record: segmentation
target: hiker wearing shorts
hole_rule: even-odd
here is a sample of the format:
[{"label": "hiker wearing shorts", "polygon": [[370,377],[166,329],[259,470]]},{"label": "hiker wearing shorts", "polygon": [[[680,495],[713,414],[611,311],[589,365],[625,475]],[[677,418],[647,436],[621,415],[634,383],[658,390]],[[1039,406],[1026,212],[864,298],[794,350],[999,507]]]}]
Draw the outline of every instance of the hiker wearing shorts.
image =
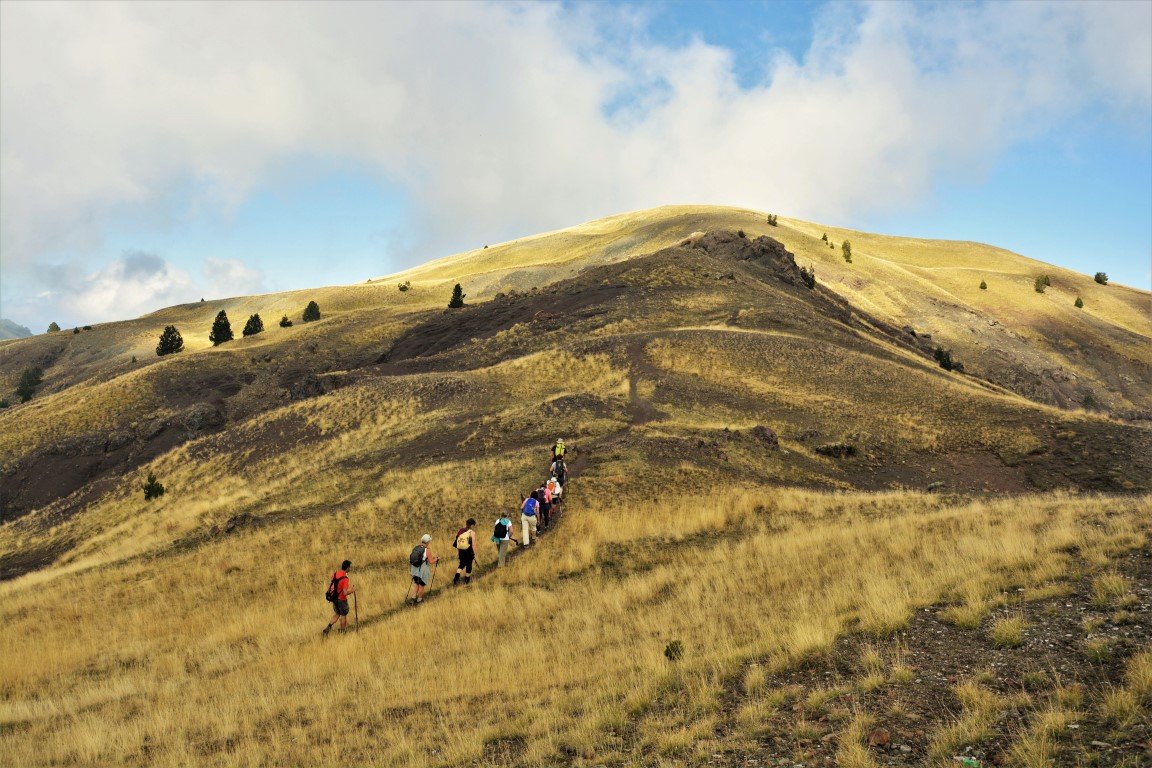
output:
[{"label": "hiker wearing shorts", "polygon": [[466,521],[466,526],[458,531],[454,545],[458,555],[458,568],[454,577],[453,586],[459,585],[462,577],[465,585],[470,583],[476,551],[475,546],[475,533],[473,528],[477,522],[471,518]]},{"label": "hiker wearing shorts", "polygon": [[431,565],[438,563],[439,557],[431,554],[429,550],[429,545],[432,537],[426,533],[421,539],[420,543],[412,552],[410,556],[410,573],[414,586],[414,596],[411,603],[416,604],[423,602],[426,589],[431,582]]},{"label": "hiker wearing shorts", "polygon": [[355,590],[350,584],[347,574],[351,566],[351,562],[346,559],[332,576],[326,597],[334,605],[334,615],[323,631],[324,636],[328,634],[337,621],[340,621],[342,631],[347,629],[347,617],[349,612],[348,595],[354,594]]},{"label": "hiker wearing shorts", "polygon": [[512,521],[505,513],[495,522],[493,535],[491,540],[496,544],[497,550],[497,567],[501,567],[505,564],[505,560],[511,537],[511,531]]},{"label": "hiker wearing shorts", "polygon": [[531,495],[525,498],[521,508],[522,536],[521,544],[526,547],[530,545],[533,539],[537,534],[537,526],[538,522],[537,518],[539,506],[534,490]]}]

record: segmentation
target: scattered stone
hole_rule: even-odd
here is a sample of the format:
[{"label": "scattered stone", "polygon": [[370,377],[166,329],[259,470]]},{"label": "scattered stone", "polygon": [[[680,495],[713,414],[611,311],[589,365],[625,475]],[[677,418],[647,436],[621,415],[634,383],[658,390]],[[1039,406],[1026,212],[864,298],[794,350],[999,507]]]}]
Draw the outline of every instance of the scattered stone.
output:
[{"label": "scattered stone", "polygon": [[870,747],[887,747],[890,743],[890,734],[887,729],[877,728],[868,734],[868,743]]}]

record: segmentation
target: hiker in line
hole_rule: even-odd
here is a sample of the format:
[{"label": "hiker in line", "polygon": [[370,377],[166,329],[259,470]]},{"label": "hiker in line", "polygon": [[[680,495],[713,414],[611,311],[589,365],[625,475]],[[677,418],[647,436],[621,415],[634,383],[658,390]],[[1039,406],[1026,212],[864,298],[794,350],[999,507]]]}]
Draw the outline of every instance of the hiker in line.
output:
[{"label": "hiker in line", "polygon": [[340,569],[333,573],[325,598],[334,605],[334,615],[323,631],[323,635],[327,635],[339,619],[341,625],[341,631],[347,630],[347,618],[349,611],[348,595],[354,594],[355,590],[350,584],[347,574],[351,566],[351,561],[345,560],[341,565]]},{"label": "hiker in line", "polygon": [[470,518],[466,522],[466,526],[456,533],[455,547],[458,555],[458,566],[453,583],[454,587],[459,584],[462,577],[465,585],[470,583],[476,551],[475,546],[475,533],[473,529],[477,521]]},{"label": "hiker in line", "polygon": [[539,504],[534,491],[533,494],[526,497],[521,507],[522,537],[521,546],[528,547],[532,543],[532,539],[537,536],[537,519]]},{"label": "hiker in line", "polygon": [[511,538],[512,522],[505,512],[495,523],[492,540],[496,545],[498,558],[497,567],[502,567],[505,563],[506,554],[509,546],[509,541],[515,541]]},{"label": "hiker in line", "polygon": [[566,452],[564,441],[562,438],[558,438],[551,450],[553,462],[563,458]]},{"label": "hiker in line", "polygon": [[410,572],[415,588],[412,603],[417,604],[423,602],[425,591],[431,580],[431,565],[438,563],[440,557],[430,554],[429,545],[432,537],[428,534],[424,534],[421,539],[421,543],[415,547],[410,555]]},{"label": "hiker in line", "polygon": [[546,484],[549,491],[550,497],[554,504],[562,501],[563,488],[556,477],[552,476]]},{"label": "hiker in line", "polygon": [[559,458],[552,463],[550,471],[552,476],[555,477],[560,486],[566,485],[567,475],[566,466],[563,458]]},{"label": "hiker in line", "polygon": [[542,525],[542,530],[546,531],[550,529],[551,523],[551,511],[552,507],[551,498],[551,493],[543,482],[536,492],[539,504],[540,518],[540,522]]}]

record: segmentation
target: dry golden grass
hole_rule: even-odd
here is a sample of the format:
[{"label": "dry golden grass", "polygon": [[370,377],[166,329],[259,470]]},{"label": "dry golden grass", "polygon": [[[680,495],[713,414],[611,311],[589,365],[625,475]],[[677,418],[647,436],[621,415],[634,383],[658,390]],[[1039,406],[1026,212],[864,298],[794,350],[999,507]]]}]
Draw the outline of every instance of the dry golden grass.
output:
[{"label": "dry golden grass", "polygon": [[[519,736],[525,745],[512,762],[537,766],[564,754],[604,761],[642,752],[685,760],[713,738],[723,683],[748,658],[780,670],[829,645],[850,619],[883,625],[979,575],[980,588],[997,588],[986,573],[1006,582],[1063,547],[1106,548],[1140,539],[1139,524],[1149,501],[1038,497],[953,506],[916,494],[832,495],[750,488],[668,500],[651,515],[613,516],[610,498],[579,497],[565,526],[545,539],[545,547],[462,591],[446,594],[420,609],[383,617],[382,611],[399,603],[406,584],[405,554],[419,529],[375,502],[358,503],[336,516],[293,520],[143,560],[126,560],[109,551],[102,567],[69,567],[0,585],[3,608],[0,638],[0,750],[18,765],[304,763],[309,764],[461,765],[480,758],[500,736]],[[329,568],[343,555],[353,558],[365,627],[358,633],[321,642],[317,634],[326,616],[319,598]],[[760,694],[738,719],[754,729],[781,701],[748,671],[744,684]],[[947,743],[980,736],[988,707],[975,694],[962,700],[972,722]],[[685,659],[671,666],[661,652],[672,637],[684,642]],[[395,476],[392,494],[417,492],[425,481]],[[428,526],[441,531],[458,515],[443,508]],[[38,664],[27,665],[20,650],[35,635]],[[629,554],[610,568],[601,567],[622,546]],[[341,733],[339,754],[330,739]]]}]

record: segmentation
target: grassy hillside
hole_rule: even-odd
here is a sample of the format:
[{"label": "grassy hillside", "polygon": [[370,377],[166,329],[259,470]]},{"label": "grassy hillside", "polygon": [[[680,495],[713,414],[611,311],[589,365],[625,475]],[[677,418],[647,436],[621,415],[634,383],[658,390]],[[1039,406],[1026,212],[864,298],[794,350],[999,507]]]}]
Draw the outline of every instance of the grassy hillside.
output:
[{"label": "grassy hillside", "polygon": [[[727,208],[675,207],[629,214],[453,256],[364,284],[188,304],[129,321],[0,344],[0,378],[13,384],[25,366],[43,366],[46,379],[31,401],[0,411],[0,596],[0,752],[18,765],[743,765],[744,758],[852,766],[946,764],[966,753],[1011,764],[1137,765],[1150,730],[1152,598],[1147,546],[1152,453],[1149,297],[985,246],[880,237]],[[513,510],[546,469],[546,448],[560,435],[573,446],[574,481],[559,526],[499,573],[486,536],[498,510]],[[453,592],[445,563],[427,606],[400,609],[408,549],[428,530],[441,553],[465,517],[480,519],[481,579]],[[347,556],[360,589],[360,631],[321,641],[328,574]],[[205,336],[218,310],[226,308],[236,332],[257,311],[268,330],[212,349]],[[155,339],[167,323],[182,328],[186,351],[157,359]],[[151,471],[169,492],[146,502],[139,485]],[[445,310],[452,283],[463,283],[469,307]],[[936,347],[950,349],[964,372],[937,365]],[[321,321],[299,322],[308,300],[320,303]],[[1032,289],[1040,272],[1053,282],[1043,295]],[[674,639],[685,649],[677,661],[663,655]],[[38,664],[25,660],[33,636]]]}]

